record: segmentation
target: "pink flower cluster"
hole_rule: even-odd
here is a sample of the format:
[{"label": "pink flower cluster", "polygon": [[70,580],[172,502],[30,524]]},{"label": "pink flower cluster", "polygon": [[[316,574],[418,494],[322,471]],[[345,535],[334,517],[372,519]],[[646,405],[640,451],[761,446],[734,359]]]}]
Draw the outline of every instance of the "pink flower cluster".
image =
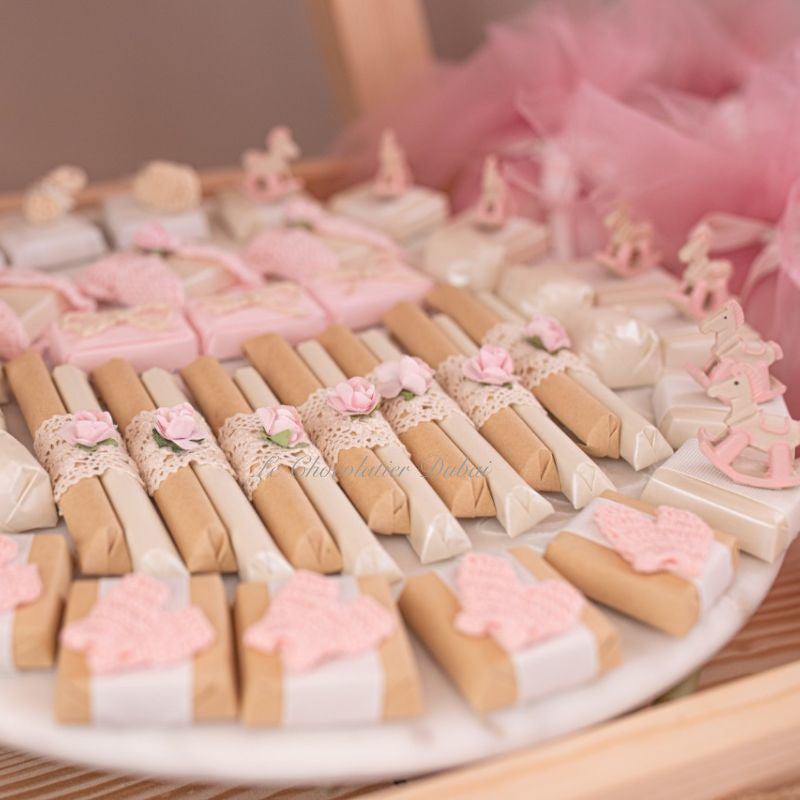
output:
[{"label": "pink flower cluster", "polygon": [[420,396],[425,394],[433,383],[434,370],[420,358],[409,356],[402,356],[399,360],[384,362],[375,369],[374,373],[377,390],[381,397],[388,399],[394,398],[401,394],[406,394]]}]

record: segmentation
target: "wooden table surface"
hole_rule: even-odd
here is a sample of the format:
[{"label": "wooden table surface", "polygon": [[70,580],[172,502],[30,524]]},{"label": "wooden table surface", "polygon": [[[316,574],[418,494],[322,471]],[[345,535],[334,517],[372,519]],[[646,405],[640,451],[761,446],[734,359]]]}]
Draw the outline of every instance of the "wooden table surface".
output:
[{"label": "wooden table surface", "polygon": [[[341,800],[367,795],[387,785],[314,788],[290,787],[279,789],[242,786],[238,787],[165,781],[82,768],[44,758],[0,748],[0,800],[158,800],[189,798],[196,800]],[[800,538],[790,549],[778,578],[764,603],[734,640],[704,667],[700,675],[700,688],[706,688],[800,659]],[[736,800],[797,800],[800,796],[800,785],[762,788],[738,796]]]}]

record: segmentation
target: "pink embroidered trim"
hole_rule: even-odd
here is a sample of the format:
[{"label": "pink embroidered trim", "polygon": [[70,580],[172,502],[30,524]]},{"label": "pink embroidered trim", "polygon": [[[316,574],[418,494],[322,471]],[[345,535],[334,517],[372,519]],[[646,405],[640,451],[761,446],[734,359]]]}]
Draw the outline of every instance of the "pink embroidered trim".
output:
[{"label": "pink embroidered trim", "polygon": [[0,613],[10,611],[20,606],[34,602],[41,596],[43,588],[37,564],[19,564],[11,563],[18,557],[19,545],[12,537],[0,534]]},{"label": "pink embroidered trim", "polygon": [[31,345],[30,340],[21,320],[6,302],[0,299],[0,359],[9,360],[21,354]]},{"label": "pink embroidered trim", "polygon": [[195,605],[172,611],[164,610],[168,603],[170,591],[165,583],[142,574],[131,574],[117,581],[111,590],[96,602],[86,617],[64,628],[61,635],[62,644],[69,649],[85,653],[88,666],[93,675],[158,667],[180,663],[209,648],[216,638],[216,632],[202,610]]},{"label": "pink embroidered trim", "polygon": [[338,266],[338,260],[335,254],[329,247],[308,231],[297,229],[269,229],[258,234],[243,251],[245,262],[254,270],[261,273],[295,280],[302,284],[313,278],[321,272],[334,272]]},{"label": "pink embroidered trim", "polygon": [[462,558],[457,569],[456,582],[461,609],[453,622],[457,631],[472,636],[491,636],[506,650],[515,651],[570,631],[578,625],[585,602],[581,594],[564,580],[550,580],[529,584],[522,583],[508,558],[481,553],[469,553]]},{"label": "pink embroidered trim", "polygon": [[285,666],[292,672],[306,671],[328,661],[357,655],[374,648],[394,633],[396,626],[395,616],[369,595],[360,595],[355,601],[341,602],[337,579],[324,577],[301,569],[293,574],[284,587],[273,598],[265,616],[245,631],[243,644],[263,652],[280,652]]},{"label": "pink embroidered trim", "polygon": [[68,306],[68,307],[77,311],[90,311],[96,308],[95,302],[90,298],[84,295],[76,285],[66,278],[43,273],[37,270],[29,270],[20,268],[6,269],[0,268],[0,288],[35,288],[48,289],[58,293]]},{"label": "pink embroidered trim", "polygon": [[655,518],[623,505],[615,504],[595,509],[593,516],[597,527],[614,548],[637,572],[650,573],[665,571],[687,578],[693,578],[700,574],[708,557],[714,536],[711,528],[698,516],[692,512],[667,506],[658,506]]}]

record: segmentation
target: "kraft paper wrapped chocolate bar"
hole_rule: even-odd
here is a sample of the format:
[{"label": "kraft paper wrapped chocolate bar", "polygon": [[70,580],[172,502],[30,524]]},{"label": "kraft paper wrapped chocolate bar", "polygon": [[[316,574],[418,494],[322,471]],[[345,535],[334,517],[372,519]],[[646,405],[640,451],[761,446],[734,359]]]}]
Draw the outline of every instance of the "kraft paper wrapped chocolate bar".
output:
[{"label": "kraft paper wrapped chocolate bar", "polygon": [[103,221],[116,248],[125,249],[132,245],[136,231],[145,223],[158,222],[172,234],[189,239],[204,239],[209,237],[210,230],[206,212],[201,206],[202,194],[199,176],[192,167],[165,161],[153,161],[143,167],[134,179],[131,193],[110,196],[103,202]]},{"label": "kraft paper wrapped chocolate bar", "polygon": [[218,574],[160,580],[137,573],[120,579],[82,580],[74,583],[69,595],[62,632],[56,684],[55,715],[59,723],[107,725],[174,725],[234,719],[237,710],[236,687],[230,614],[222,582]]},{"label": "kraft paper wrapped chocolate bar", "polygon": [[75,195],[86,186],[86,173],[78,167],[62,166],[52,170],[25,192],[21,214],[0,218],[0,246],[13,264],[19,267],[47,269],[97,257],[107,249],[101,231],[86,218],[68,213],[75,205]]},{"label": "kraft paper wrapped chocolate bar", "polygon": [[508,211],[508,189],[498,170],[496,160],[490,156],[484,164],[482,193],[475,208],[455,218],[452,223],[436,231],[426,242],[422,259],[422,268],[436,279],[459,286],[468,286],[475,289],[493,289],[505,266],[516,263],[532,261],[545,254],[549,247],[549,234],[546,227],[522,217],[511,216]]},{"label": "kraft paper wrapped chocolate bar", "polygon": [[476,712],[483,713],[518,705],[591,681],[621,663],[619,636],[610,622],[530,547],[517,547],[502,553],[469,553],[455,563],[409,578],[398,603],[404,618]]},{"label": "kraft paper wrapped chocolate bar", "polygon": [[101,310],[92,312],[68,312],[50,326],[45,336],[53,363],[68,363],[89,371],[111,358],[120,357],[130,361],[138,371],[155,366],[171,369],[178,368],[188,363],[198,355],[198,343],[195,333],[180,311],[163,302],[126,308]]},{"label": "kraft paper wrapped chocolate bar", "polygon": [[593,501],[578,515],[564,525],[564,529],[548,544],[545,559],[590,598],[674,636],[684,636],[719,599],[733,581],[737,560],[736,539],[729,533],[715,532],[704,519],[690,511],[665,505],[656,508],[616,493],[607,493]]},{"label": "kraft paper wrapped chocolate bar", "polygon": [[0,534],[0,674],[22,670],[45,668],[52,666],[55,660],[57,634],[64,604],[71,578],[72,569],[66,540],[59,535],[41,534],[35,535],[27,534],[11,536]]},{"label": "kraft paper wrapped chocolate bar", "polygon": [[218,196],[219,215],[224,228],[234,238],[241,241],[248,239],[263,228],[281,226],[286,220],[286,209],[292,201],[299,198],[311,200],[302,190],[302,181],[292,174],[291,165],[300,155],[300,150],[292,137],[290,129],[284,126],[277,126],[269,132],[265,140],[266,148],[263,152],[253,149],[245,151],[242,157],[244,173],[241,187],[236,190],[225,191]]},{"label": "kraft paper wrapped chocolate bar", "polygon": [[292,344],[315,336],[327,327],[330,316],[300,285],[290,281],[274,281],[265,286],[249,289],[234,289],[208,297],[191,300],[186,307],[186,316],[197,333],[202,353],[224,359],[240,357],[242,342],[262,333],[272,332],[279,333]]},{"label": "kraft paper wrapped chocolate bar", "polygon": [[350,217],[383,232],[410,249],[422,244],[429,235],[446,221],[448,214],[448,202],[445,194],[423,186],[415,185],[404,153],[397,141],[393,131],[385,130],[382,135],[378,156],[379,162],[378,169],[372,181],[358,185],[338,193],[330,199],[330,208],[336,213]]},{"label": "kraft paper wrapped chocolate bar", "polygon": [[70,310],[85,312],[95,309],[95,301],[83,295],[77,287],[65,277],[44,274],[34,270],[15,269],[0,269],[0,358],[14,358],[30,347],[63,312]]},{"label": "kraft paper wrapped chocolate bar", "polygon": [[330,578],[301,570],[283,583],[239,585],[235,608],[235,626],[240,655],[241,719],[246,726],[301,726],[375,722],[419,716],[423,709],[419,675],[404,628],[385,579],[377,576]]},{"label": "kraft paper wrapped chocolate bar", "polygon": [[[349,240],[363,252],[357,259],[350,258],[342,263],[339,257],[324,240],[305,230],[296,228],[267,230],[255,237],[243,254],[249,266],[266,274],[297,281],[328,311],[333,320],[354,329],[361,328],[378,323],[382,315],[399,301],[420,302],[432,285],[430,281],[400,260],[394,245],[390,243],[391,250],[373,246],[372,236],[368,235],[369,241],[360,243],[354,238]],[[355,223],[345,220],[348,233]],[[337,229],[343,218],[336,218]]]}]

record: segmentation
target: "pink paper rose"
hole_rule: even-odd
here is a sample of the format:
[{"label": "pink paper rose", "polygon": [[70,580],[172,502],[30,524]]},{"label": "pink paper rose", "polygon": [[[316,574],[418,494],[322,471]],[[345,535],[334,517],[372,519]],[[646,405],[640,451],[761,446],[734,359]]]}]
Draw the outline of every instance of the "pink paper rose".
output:
[{"label": "pink paper rose", "polygon": [[558,320],[547,315],[535,314],[525,326],[525,334],[534,346],[552,353],[564,348],[569,348],[571,344],[569,337],[564,328]]},{"label": "pink paper rose", "polygon": [[433,383],[434,370],[420,358],[408,356],[402,356],[399,360],[382,363],[374,372],[376,387],[381,397],[388,399],[394,398],[402,393],[408,399],[414,395],[424,395]]},{"label": "pink paper rose", "polygon": [[109,413],[98,410],[83,410],[73,415],[73,420],[59,430],[62,438],[70,444],[89,449],[93,449],[104,444],[110,444],[116,446],[116,442],[114,438],[115,426]]},{"label": "pink paper rose", "polygon": [[368,415],[376,409],[380,401],[380,396],[375,386],[369,381],[362,377],[353,377],[329,390],[327,400],[330,406],[340,413],[352,416]]},{"label": "pink paper rose", "polygon": [[257,408],[256,413],[264,428],[267,437],[271,442],[287,448],[308,446],[308,439],[299,414],[294,406],[278,405],[279,406]]},{"label": "pink paper rose", "polygon": [[504,385],[515,380],[513,372],[514,366],[508,351],[501,347],[492,345],[483,345],[475,356],[465,361],[462,368],[464,376],[471,380],[481,383],[493,385]]},{"label": "pink paper rose", "polygon": [[166,230],[164,226],[157,222],[149,222],[138,228],[134,234],[134,243],[136,247],[146,252],[169,252],[175,250],[180,244],[179,239]]},{"label": "pink paper rose", "polygon": [[187,451],[194,450],[206,438],[206,433],[198,427],[196,418],[192,406],[187,403],[182,403],[172,407],[164,407],[157,409],[155,422],[154,433],[156,440],[160,447],[168,447],[177,451]]}]

